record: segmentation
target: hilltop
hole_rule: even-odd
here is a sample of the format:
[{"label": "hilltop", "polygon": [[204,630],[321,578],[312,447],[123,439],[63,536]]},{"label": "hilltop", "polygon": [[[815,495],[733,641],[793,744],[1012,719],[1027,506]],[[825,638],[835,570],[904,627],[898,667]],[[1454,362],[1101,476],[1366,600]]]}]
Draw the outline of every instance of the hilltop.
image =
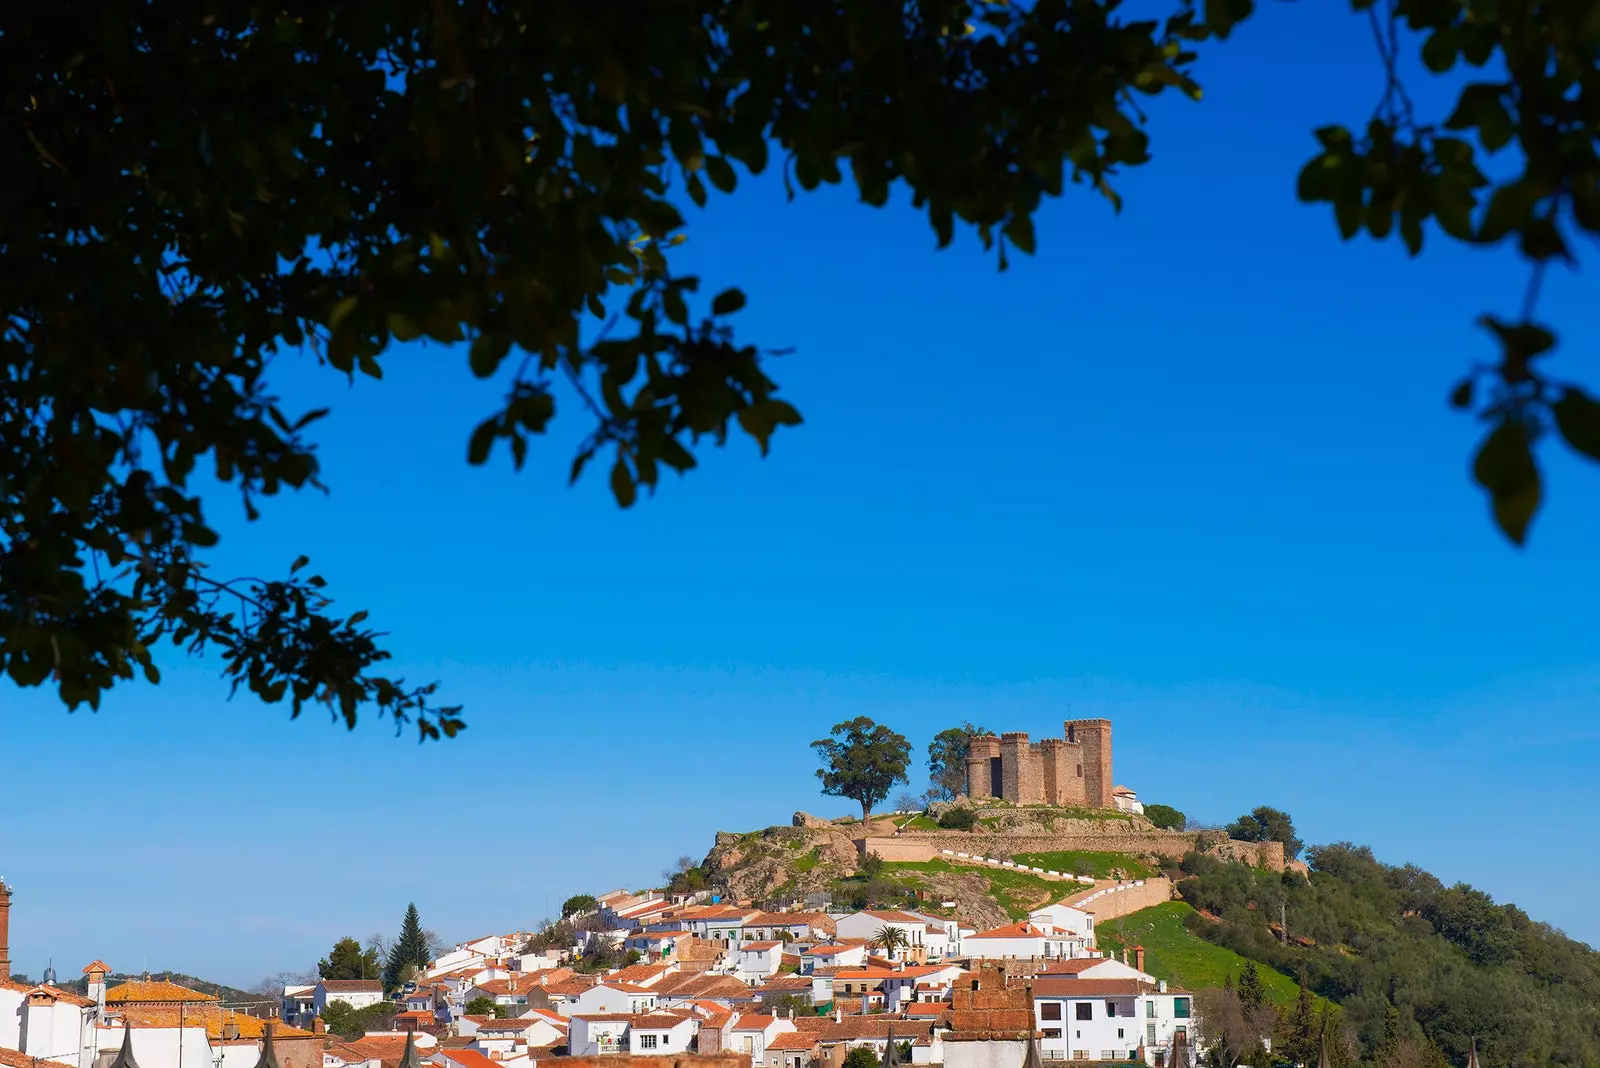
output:
[{"label": "hilltop", "polygon": [[970,832],[940,828],[935,812],[875,817],[869,824],[796,815],[791,825],[741,833],[721,832],[694,877],[771,908],[825,892],[838,907],[913,907],[930,914],[953,915],[979,929],[1018,920],[1030,910],[1084,888],[1065,874],[1080,873],[1099,887],[1137,880],[1170,900],[1129,899],[1142,908],[1118,908],[1114,894],[1095,907],[1101,947],[1114,952],[1143,945],[1151,974],[1194,991],[1238,983],[1248,967],[1286,1028],[1304,989],[1314,1006],[1331,1006],[1361,1054],[1385,1065],[1423,1049],[1425,1068],[1463,1062],[1475,1036],[1483,1064],[1518,1067],[1550,1064],[1600,1068],[1600,953],[1467,885],[1448,886],[1418,867],[1383,865],[1367,849],[1346,843],[1310,848],[1304,864],[1259,848],[1214,832],[1167,832],[1132,814],[983,805]]}]

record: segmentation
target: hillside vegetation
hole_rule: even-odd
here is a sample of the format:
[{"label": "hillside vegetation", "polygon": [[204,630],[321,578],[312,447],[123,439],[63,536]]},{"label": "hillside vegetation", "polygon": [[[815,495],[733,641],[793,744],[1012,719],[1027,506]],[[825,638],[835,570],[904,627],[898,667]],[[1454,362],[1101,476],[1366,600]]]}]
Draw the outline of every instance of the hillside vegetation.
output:
[{"label": "hillside vegetation", "polygon": [[[1337,1004],[1367,1051],[1395,1045],[1396,1036],[1429,1039],[1454,1063],[1464,1063],[1475,1035],[1483,1065],[1529,1068],[1538,1065],[1600,1066],[1600,953],[1465,884],[1449,886],[1417,867],[1380,864],[1368,848],[1342,843],[1309,849],[1310,878],[1276,874],[1191,854],[1179,887],[1185,903],[1219,918],[1213,922],[1190,912],[1183,920],[1189,933],[1271,967]],[[1182,942],[1163,915],[1156,934],[1183,953]],[[1282,907],[1291,937],[1283,942],[1272,930]]]},{"label": "hillside vegetation", "polygon": [[[1142,945],[1146,952],[1145,971],[1178,987],[1193,991],[1221,986],[1240,977],[1247,958],[1228,948],[1206,940],[1189,927],[1195,912],[1187,903],[1176,901],[1147,908],[1101,924],[1096,933],[1098,945],[1120,957],[1126,949],[1131,960],[1133,947]],[[1297,981],[1267,965],[1257,969],[1266,996],[1279,1008],[1289,1009],[1298,997]]]}]

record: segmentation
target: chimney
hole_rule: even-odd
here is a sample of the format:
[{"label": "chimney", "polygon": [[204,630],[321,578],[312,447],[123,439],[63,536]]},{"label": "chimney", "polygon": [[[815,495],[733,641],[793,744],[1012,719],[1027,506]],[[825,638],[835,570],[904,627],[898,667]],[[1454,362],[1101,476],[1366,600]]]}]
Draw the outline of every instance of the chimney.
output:
[{"label": "chimney", "polygon": [[326,1028],[324,1020],[321,1016],[315,1016],[312,1021],[312,1025],[311,1029],[314,1034],[321,1035],[326,1033]]},{"label": "chimney", "polygon": [[95,1002],[98,1017],[103,1019],[105,1011],[106,979],[109,969],[101,960],[97,959],[84,969],[87,984],[86,991],[87,996]]},{"label": "chimney", "polygon": [[1136,945],[1134,949],[1135,957],[1135,965],[1136,969],[1142,972],[1145,970],[1145,948],[1141,945]]},{"label": "chimney", "polygon": [[8,981],[12,974],[12,963],[9,956],[9,913],[12,897],[12,889],[0,877],[0,982]]}]

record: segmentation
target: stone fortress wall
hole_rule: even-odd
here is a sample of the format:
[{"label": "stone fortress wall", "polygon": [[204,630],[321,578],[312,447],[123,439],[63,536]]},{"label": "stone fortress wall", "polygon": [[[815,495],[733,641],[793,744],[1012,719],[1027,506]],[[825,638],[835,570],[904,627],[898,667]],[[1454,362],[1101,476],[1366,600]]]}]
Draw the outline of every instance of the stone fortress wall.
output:
[{"label": "stone fortress wall", "polygon": [[1280,872],[1286,867],[1282,843],[1220,840],[1216,831],[1139,831],[1120,824],[1124,821],[1105,821],[1120,825],[1055,834],[1037,833],[938,831],[904,832],[890,836],[869,837],[856,841],[861,854],[874,853],[886,861],[924,862],[944,858],[942,850],[959,851],[977,857],[989,856],[1008,859],[1015,854],[1064,851],[1116,852],[1137,856],[1155,856],[1174,861],[1205,844],[1216,855]]},{"label": "stone fortress wall", "polygon": [[972,738],[967,759],[968,795],[973,798],[998,798],[1017,805],[1044,804],[1066,807],[1114,808],[1113,789],[1111,723],[1106,719],[1065,720],[1063,738],[1048,738],[1032,744],[1024,731]]}]

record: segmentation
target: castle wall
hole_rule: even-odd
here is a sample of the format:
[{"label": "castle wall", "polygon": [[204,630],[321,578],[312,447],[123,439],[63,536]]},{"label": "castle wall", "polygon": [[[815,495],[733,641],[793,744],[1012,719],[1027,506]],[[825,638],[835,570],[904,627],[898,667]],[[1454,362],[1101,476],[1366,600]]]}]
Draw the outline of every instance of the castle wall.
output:
[{"label": "castle wall", "polygon": [[[979,856],[1009,857],[1016,854],[1073,850],[1125,853],[1136,856],[1152,855],[1176,861],[1195,848],[1200,838],[1217,832],[1179,831],[1138,832],[1109,827],[1103,831],[1085,831],[1057,834],[1014,834],[987,832],[929,831],[863,839],[863,848],[887,861],[922,862],[941,858],[943,848]],[[1285,870],[1282,843],[1224,840],[1213,851],[1228,858],[1278,871]]]},{"label": "castle wall", "polygon": [[1081,746],[1070,744],[1061,739],[1047,739],[1039,743],[1045,783],[1044,794],[1045,803],[1059,806],[1086,807],[1086,795],[1083,787]]},{"label": "castle wall", "polygon": [[1000,740],[1003,778],[1003,798],[1016,804],[1041,804],[1044,800],[1042,769],[1037,751],[1029,744],[1028,734],[1024,732],[1010,732],[1001,736]]},{"label": "castle wall", "polygon": [[997,796],[994,787],[992,761],[1000,759],[1000,741],[992,736],[982,736],[971,739],[967,760],[968,797],[987,798]]},{"label": "castle wall", "polygon": [[1107,719],[1065,720],[1064,732],[1069,742],[1076,741],[1081,748],[1085,799],[1084,804],[1092,808],[1114,808],[1111,792],[1113,785],[1111,723]]}]

